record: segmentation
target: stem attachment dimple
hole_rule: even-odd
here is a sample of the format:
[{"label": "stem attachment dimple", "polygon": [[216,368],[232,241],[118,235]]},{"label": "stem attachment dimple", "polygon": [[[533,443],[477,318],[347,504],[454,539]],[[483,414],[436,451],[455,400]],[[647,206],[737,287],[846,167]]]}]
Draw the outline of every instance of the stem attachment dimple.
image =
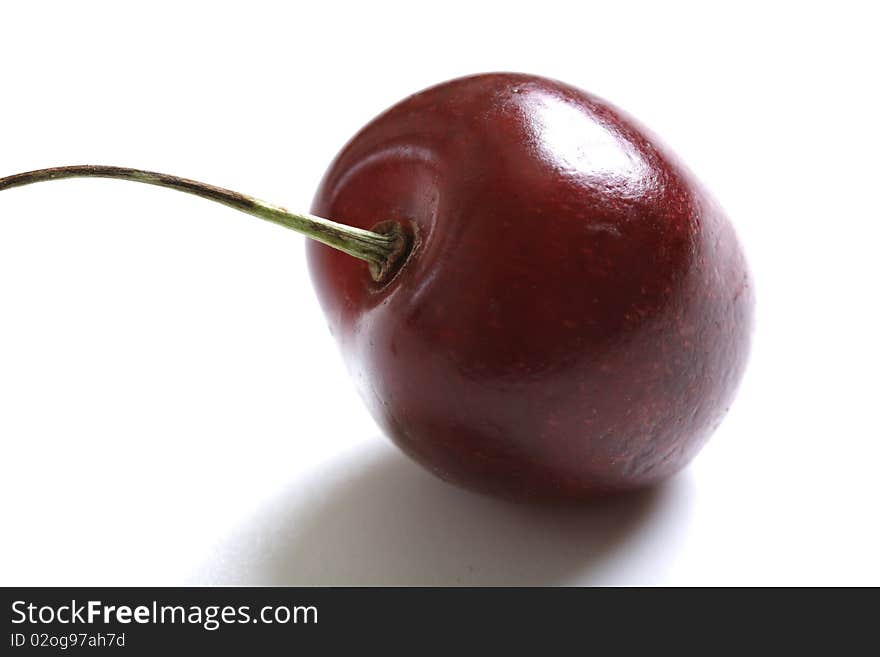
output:
[{"label": "stem attachment dimple", "polygon": [[98,177],[125,180],[163,187],[195,195],[227,206],[293,230],[367,262],[373,279],[378,283],[389,280],[409,255],[411,245],[402,226],[396,222],[381,222],[372,232],[312,215],[293,213],[279,206],[236,192],[204,183],[165,174],[130,168],[107,166],[79,165],[45,169],[17,174],[0,179],[0,191],[39,182],[72,178]]},{"label": "stem attachment dimple", "polygon": [[409,235],[402,224],[396,221],[383,221],[370,228],[372,232],[392,238],[391,247],[386,260],[383,264],[369,263],[370,272],[375,282],[382,283],[389,281],[401,267],[412,251],[414,235]]}]

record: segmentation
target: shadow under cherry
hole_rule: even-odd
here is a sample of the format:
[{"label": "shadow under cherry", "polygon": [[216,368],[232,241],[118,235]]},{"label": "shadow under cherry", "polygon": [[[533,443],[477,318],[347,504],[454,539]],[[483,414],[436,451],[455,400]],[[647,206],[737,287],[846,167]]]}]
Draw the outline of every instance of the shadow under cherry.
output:
[{"label": "shadow under cherry", "polygon": [[326,586],[343,585],[364,586],[537,585],[650,583],[658,579],[675,559],[676,546],[683,539],[692,499],[692,485],[687,472],[658,487],[580,507],[555,507],[517,504],[472,494],[438,480],[399,454],[387,448],[355,465],[353,474],[333,481],[327,489],[312,485],[308,504],[303,504],[301,488],[290,492],[290,499],[280,498],[237,535],[230,575],[228,583],[257,585]]}]

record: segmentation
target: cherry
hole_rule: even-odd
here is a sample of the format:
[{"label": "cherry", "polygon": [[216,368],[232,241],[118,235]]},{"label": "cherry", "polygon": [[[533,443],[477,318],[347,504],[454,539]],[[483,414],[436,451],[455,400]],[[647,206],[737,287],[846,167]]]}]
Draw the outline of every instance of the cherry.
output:
[{"label": "cherry", "polygon": [[692,458],[726,413],[746,363],[751,322],[752,292],[744,259],[733,230],[717,205],[665,147],[627,116],[602,100],[559,82],[525,75],[491,74],[455,80],[413,95],[376,118],[343,149],[323,179],[312,208],[315,213],[368,229],[379,218],[411,225],[416,240],[413,254],[390,283],[375,285],[357,263],[321,245],[309,244],[308,254],[315,287],[365,401],[380,425],[404,451],[442,477],[476,489],[518,497],[577,498],[654,483],[676,472]]},{"label": "cherry", "polygon": [[374,418],[401,449],[440,477],[480,491],[522,499],[579,500],[653,484],[675,473],[690,461],[725,416],[743,372],[750,342],[753,294],[747,267],[733,228],[714,200],[665,146],[627,115],[595,96],[553,80],[519,74],[486,74],[445,82],[407,98],[372,121],[347,144],[327,171],[312,206],[316,216],[296,214],[237,193],[172,176],[115,167],[64,167],[0,178],[0,189],[56,178],[83,176],[120,178],[169,187],[209,198],[310,235],[308,259],[315,288],[356,383]]}]

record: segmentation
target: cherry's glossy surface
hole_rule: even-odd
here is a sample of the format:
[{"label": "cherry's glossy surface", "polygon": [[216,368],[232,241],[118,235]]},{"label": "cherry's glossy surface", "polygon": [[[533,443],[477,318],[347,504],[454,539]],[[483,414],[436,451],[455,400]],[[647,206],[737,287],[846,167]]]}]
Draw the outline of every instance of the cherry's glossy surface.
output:
[{"label": "cherry's glossy surface", "polygon": [[413,223],[418,246],[398,275],[383,287],[373,283],[364,263],[312,241],[308,246],[309,263],[318,295],[363,398],[379,424],[405,452],[444,478],[478,490],[519,498],[579,499],[650,484],[675,473],[693,457],[726,413],[743,371],[748,350],[753,300],[747,267],[733,229],[718,206],[667,148],[625,114],[594,96],[553,80],[517,74],[487,74],[448,82],[409,97],[371,122],[339,154],[324,178],[311,210],[316,214],[366,229],[386,219]]}]

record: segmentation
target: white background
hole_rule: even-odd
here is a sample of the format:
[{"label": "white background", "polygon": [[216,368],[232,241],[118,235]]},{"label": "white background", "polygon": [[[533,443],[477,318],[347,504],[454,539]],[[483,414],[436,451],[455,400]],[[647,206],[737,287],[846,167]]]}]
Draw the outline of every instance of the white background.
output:
[{"label": "white background", "polygon": [[505,2],[383,3],[364,3],[10,3],[0,16],[0,176],[55,164],[98,163],[145,167],[228,186],[296,209],[307,209],[323,170],[343,143],[377,112],[418,89],[455,76],[491,70],[516,70],[556,77],[599,94],[626,109],[663,137],[713,190],[737,225],[751,261],[759,299],[754,354],[736,405],[707,448],[682,475],[638,501],[567,511],[522,507],[475,496],[437,481],[401,456],[380,434],[350,385],[307,278],[302,237],[205,201],[163,190],[113,181],[67,181],[2,192],[0,206],[0,584],[41,584],[880,584],[878,369],[880,238],[876,17],[868,16],[870,3],[747,3]]}]

